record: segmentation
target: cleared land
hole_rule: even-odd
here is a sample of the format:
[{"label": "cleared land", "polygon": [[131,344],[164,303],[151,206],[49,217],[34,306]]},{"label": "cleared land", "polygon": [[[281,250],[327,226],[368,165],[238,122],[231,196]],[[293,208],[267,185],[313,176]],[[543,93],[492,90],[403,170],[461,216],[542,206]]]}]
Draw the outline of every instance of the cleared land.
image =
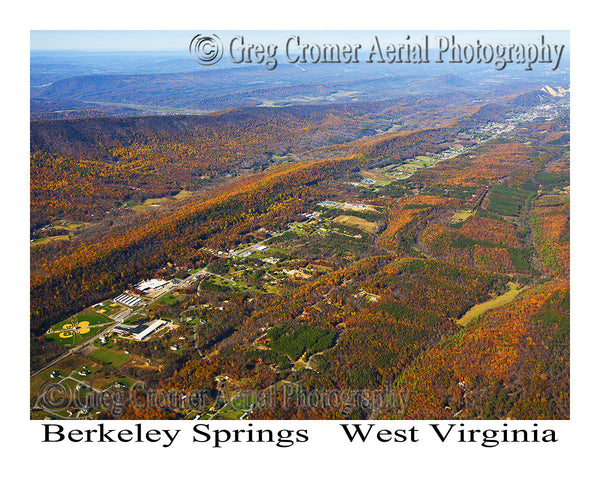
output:
[{"label": "cleared land", "polygon": [[377,225],[374,223],[358,217],[347,215],[340,215],[334,219],[334,222],[349,226],[358,228],[366,232],[370,233],[374,233],[376,229]]},{"label": "cleared land", "polygon": [[194,193],[190,191],[185,190],[181,190],[180,192],[176,194],[173,198],[177,200],[182,200],[190,197],[194,195]]},{"label": "cleared land", "polygon": [[483,303],[478,304],[471,308],[462,318],[457,321],[458,324],[464,327],[481,315],[486,312],[512,302],[517,296],[521,292],[529,287],[526,286],[519,289],[517,284],[509,281],[509,291],[493,299]]},{"label": "cleared land", "polygon": [[452,218],[451,219],[451,223],[459,223],[464,221],[470,217],[475,214],[471,211],[463,210],[454,214]]},{"label": "cleared land", "polygon": [[69,241],[71,236],[67,235],[57,235],[59,236],[55,236],[40,238],[30,242],[30,246],[33,247],[46,244],[53,242],[64,241]]}]

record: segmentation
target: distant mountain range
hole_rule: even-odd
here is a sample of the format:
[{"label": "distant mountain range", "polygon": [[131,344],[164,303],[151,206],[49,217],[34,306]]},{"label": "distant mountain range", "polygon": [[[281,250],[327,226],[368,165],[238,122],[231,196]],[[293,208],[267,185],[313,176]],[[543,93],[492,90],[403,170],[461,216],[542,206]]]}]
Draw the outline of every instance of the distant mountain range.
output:
[{"label": "distant mountain range", "polygon": [[[67,118],[169,114],[198,114],[245,106],[281,106],[311,104],[325,104],[397,98],[411,94],[437,94],[448,92],[475,93],[499,96],[540,87],[533,76],[518,80],[495,85],[489,72],[465,72],[465,77],[435,69],[425,70],[419,67],[403,68],[378,67],[368,69],[361,65],[331,68],[327,65],[312,65],[299,68],[294,65],[279,65],[276,75],[260,66],[181,72],[125,74],[111,73],[80,74],[86,69],[74,68],[74,76],[52,80],[66,75],[67,67],[43,69],[38,65],[32,74],[31,107],[31,120]],[[51,81],[44,84],[44,78]]]}]

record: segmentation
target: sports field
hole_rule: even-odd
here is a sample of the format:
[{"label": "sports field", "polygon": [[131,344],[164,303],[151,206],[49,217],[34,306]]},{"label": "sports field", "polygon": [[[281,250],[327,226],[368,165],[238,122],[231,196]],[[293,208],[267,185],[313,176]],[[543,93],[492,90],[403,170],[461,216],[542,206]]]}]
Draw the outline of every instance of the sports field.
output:
[{"label": "sports field", "polygon": [[83,313],[72,317],[51,327],[45,337],[59,344],[71,347],[76,346],[99,332],[103,325],[112,323],[112,321],[106,317],[97,313]]}]

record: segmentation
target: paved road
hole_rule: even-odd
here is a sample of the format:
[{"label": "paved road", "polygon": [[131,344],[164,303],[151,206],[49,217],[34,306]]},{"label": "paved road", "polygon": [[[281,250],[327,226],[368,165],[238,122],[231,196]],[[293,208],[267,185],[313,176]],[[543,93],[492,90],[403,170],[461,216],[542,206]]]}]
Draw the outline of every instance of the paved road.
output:
[{"label": "paved road", "polygon": [[[113,322],[109,324],[92,325],[92,327],[108,325],[108,326],[78,346],[72,348],[57,358],[48,363],[40,369],[30,374],[30,378],[32,378],[39,374],[43,371],[55,365],[66,358],[70,355],[77,352],[83,348],[89,345],[98,338],[109,331],[117,322]],[[168,289],[149,301],[147,305],[140,306],[137,310],[133,310],[130,316],[135,314],[158,300],[163,296],[169,293],[172,289]],[[184,281],[193,278],[193,275],[189,275]]]},{"label": "paved road", "polygon": [[70,355],[80,350],[86,346],[90,344],[95,340],[110,330],[115,323],[110,323],[108,327],[100,331],[92,337],[88,339],[84,342],[77,346],[72,348],[68,351],[59,357],[50,362],[40,369],[34,373],[30,374],[30,378],[32,378],[50,367],[58,363]]}]

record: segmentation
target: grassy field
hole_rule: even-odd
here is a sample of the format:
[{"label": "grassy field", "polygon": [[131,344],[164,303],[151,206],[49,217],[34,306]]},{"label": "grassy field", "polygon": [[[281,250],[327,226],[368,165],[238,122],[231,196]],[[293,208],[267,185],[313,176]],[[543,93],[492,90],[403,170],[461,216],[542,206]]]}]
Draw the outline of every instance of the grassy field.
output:
[{"label": "grassy field", "polygon": [[169,294],[161,297],[158,301],[160,303],[164,305],[172,305],[177,304],[180,300],[180,299],[176,297]]},{"label": "grassy field", "polygon": [[79,314],[75,316],[76,321],[81,322],[85,322],[83,321],[89,322],[90,325],[96,325],[108,323],[111,323],[112,321],[106,317],[100,314],[94,313],[88,313],[84,314]]},{"label": "grassy field", "polygon": [[53,223],[54,228],[55,227],[59,227],[71,231],[75,231],[86,225],[89,225],[89,223],[77,222],[75,222],[67,220],[58,220]]},{"label": "grassy field", "polygon": [[173,198],[177,199],[175,200],[180,200],[188,198],[192,196],[193,196],[193,192],[185,190],[181,190],[180,192],[176,194]]},{"label": "grassy field", "polygon": [[370,233],[374,233],[376,228],[376,224],[368,221],[364,219],[353,216],[347,215],[340,215],[334,219],[334,223],[335,222],[352,227],[356,227],[363,231]]},{"label": "grassy field", "polygon": [[92,307],[94,311],[98,313],[98,314],[102,314],[107,316],[117,312],[123,308],[122,306],[113,302],[113,300],[108,300],[101,303],[96,306]]},{"label": "grassy field", "polygon": [[[382,168],[374,168],[367,170],[361,170],[359,173],[363,178],[371,180],[375,182],[375,186],[387,185],[392,181],[388,175],[386,175],[388,167]],[[365,186],[369,186],[367,183]]]},{"label": "grassy field", "polygon": [[219,413],[216,417],[217,421],[218,419],[229,420],[239,420],[241,416],[242,416],[244,412],[242,411],[228,410],[224,410]]},{"label": "grassy field", "polygon": [[529,287],[518,288],[518,285],[512,282],[509,282],[509,291],[493,299],[483,303],[478,304],[473,307],[460,319],[456,322],[462,326],[466,326],[478,317],[489,310],[494,309],[512,302],[517,296],[517,295]]},{"label": "grassy field", "polygon": [[159,207],[164,202],[169,200],[169,197],[163,197],[159,198],[146,199],[142,204],[130,206],[133,210],[141,212],[147,211],[151,209]]},{"label": "grassy field", "polygon": [[30,246],[33,247],[43,245],[49,243],[62,241],[66,241],[70,240],[71,235],[77,232],[80,228],[90,224],[85,223],[68,221],[69,220],[59,220],[52,223],[52,227],[60,228],[62,230],[67,230],[69,234],[50,236],[36,239],[32,242],[30,242]]},{"label": "grassy field", "polygon": [[400,165],[395,164],[386,166],[381,168],[374,168],[360,171],[360,175],[365,178],[375,181],[375,186],[380,186],[389,184],[392,180],[403,178],[408,178],[417,171],[422,168],[427,167],[433,164],[435,160],[429,157],[423,156],[418,156],[411,159],[407,159]]},{"label": "grassy field", "polygon": [[473,215],[474,215],[474,212],[470,211],[463,210],[454,214],[450,221],[452,222],[450,223],[460,223],[464,221]]},{"label": "grassy field", "polygon": [[51,327],[51,332],[57,332],[62,331],[65,325],[73,325],[82,322],[88,322],[89,326],[105,324],[113,322],[109,318],[97,313],[86,313],[84,314],[78,314]]},{"label": "grassy field", "polygon": [[425,156],[417,156],[416,155],[415,160],[410,161],[409,163],[417,164],[425,166],[428,166],[434,163],[435,160],[433,158]]},{"label": "grassy field", "polygon": [[88,356],[89,357],[102,363],[111,365],[115,367],[119,367],[131,359],[130,355],[117,351],[113,351],[109,349],[104,347],[100,347]]},{"label": "grassy field", "polygon": [[59,236],[55,236],[42,238],[37,239],[32,242],[31,241],[29,246],[34,247],[54,242],[65,241],[71,240],[69,235],[57,235]]}]

